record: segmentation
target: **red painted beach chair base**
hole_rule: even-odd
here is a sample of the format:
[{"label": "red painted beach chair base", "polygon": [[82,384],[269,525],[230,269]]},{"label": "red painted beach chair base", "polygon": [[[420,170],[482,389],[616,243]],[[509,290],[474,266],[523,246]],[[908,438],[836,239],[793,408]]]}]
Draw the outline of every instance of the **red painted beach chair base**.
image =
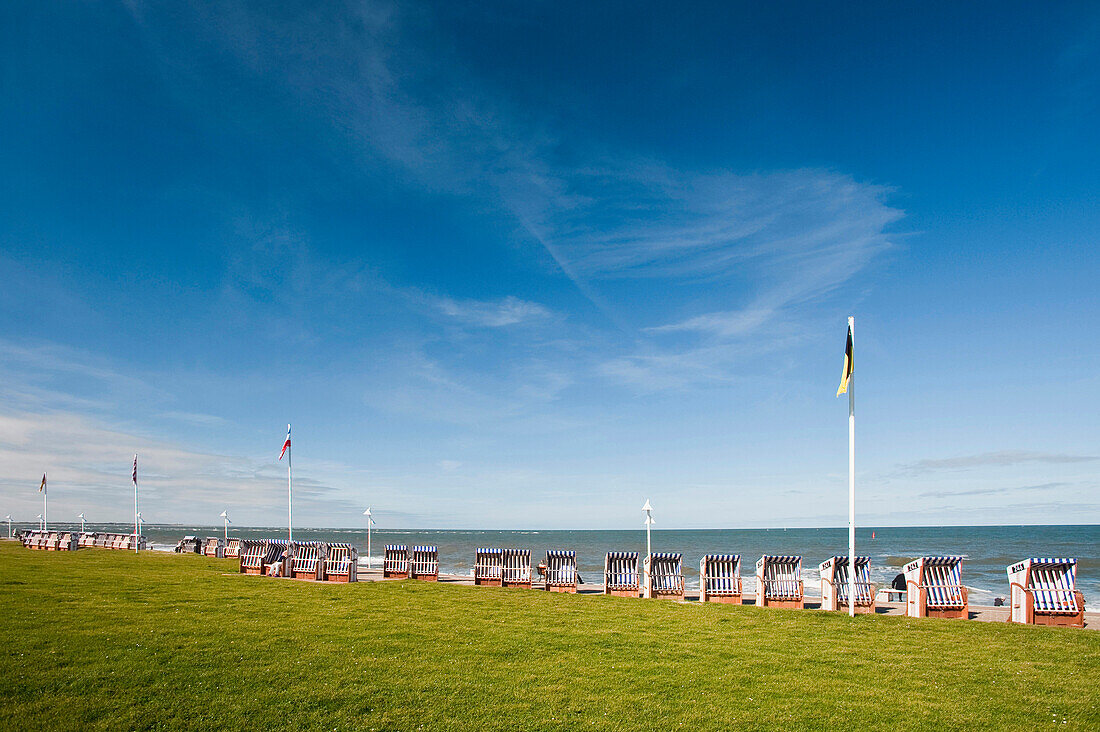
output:
[{"label": "red painted beach chair base", "polygon": [[422,581],[438,581],[438,574],[416,574],[411,577],[414,579]]},{"label": "red painted beach chair base", "polygon": [[409,574],[407,571],[403,572],[397,572],[385,570],[383,572],[383,578],[402,579],[409,579]]},{"label": "red painted beach chair base", "polygon": [[475,578],[474,584],[480,586],[485,586],[498,587],[502,586],[502,582],[500,578]]},{"label": "red painted beach chair base", "polygon": [[327,581],[339,583],[346,583],[350,582],[350,577],[346,574],[331,574],[327,576]]},{"label": "red painted beach chair base", "polygon": [[955,619],[968,619],[969,615],[967,606],[963,608],[926,608],[924,617],[932,618]]},{"label": "red painted beach chair base", "polygon": [[293,579],[312,580],[317,580],[317,576],[315,572],[297,571],[292,573]]},{"label": "red painted beach chair base", "polygon": [[735,596],[723,595],[702,595],[700,599],[703,602],[737,605],[742,605],[742,597],[739,595]]},{"label": "red painted beach chair base", "polygon": [[762,598],[758,598],[757,603],[760,607],[767,607],[785,609],[804,609],[805,605],[804,599],[790,600],[781,600]]},{"label": "red painted beach chair base", "polygon": [[[874,614],[876,611],[876,605],[873,603],[869,604],[861,603],[857,603],[855,610],[855,614]],[[837,601],[837,610],[846,613],[848,612],[848,603],[841,601]]]},{"label": "red painted beach chair base", "polygon": [[531,581],[509,581],[501,584],[501,586],[508,588],[514,588],[531,589]]},{"label": "red painted beach chair base", "polygon": [[639,590],[623,590],[619,589],[617,590],[605,590],[605,594],[615,597],[632,598],[638,598],[640,594]]},{"label": "red painted beach chair base", "polygon": [[255,568],[242,568],[241,573],[249,575],[263,575],[264,573],[263,568],[257,567]]},{"label": "red painted beach chair base", "polygon": [[564,593],[575,594],[577,590],[575,585],[549,585],[546,589],[550,592]]}]

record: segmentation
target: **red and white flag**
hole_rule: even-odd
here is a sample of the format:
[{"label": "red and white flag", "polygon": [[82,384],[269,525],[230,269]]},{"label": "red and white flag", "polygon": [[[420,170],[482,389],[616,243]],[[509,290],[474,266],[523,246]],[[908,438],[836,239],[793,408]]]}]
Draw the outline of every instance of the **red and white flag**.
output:
[{"label": "red and white flag", "polygon": [[133,465],[132,481],[135,486],[137,485],[137,465],[138,457],[135,453]]},{"label": "red and white flag", "polygon": [[283,445],[278,459],[281,460],[284,455],[288,449],[291,445],[291,426],[292,425],[288,424],[288,430],[286,439]]}]

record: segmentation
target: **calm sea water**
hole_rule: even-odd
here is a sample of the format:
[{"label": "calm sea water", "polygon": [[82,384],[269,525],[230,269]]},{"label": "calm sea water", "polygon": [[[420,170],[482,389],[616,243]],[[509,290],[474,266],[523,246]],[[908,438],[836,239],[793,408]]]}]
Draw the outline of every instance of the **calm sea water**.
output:
[{"label": "calm sea water", "polygon": [[[971,602],[988,605],[1009,593],[1005,567],[1021,559],[1034,556],[1074,557],[1078,559],[1078,584],[1091,608],[1100,605],[1100,525],[1078,526],[1023,526],[860,528],[857,534],[857,552],[872,557],[872,577],[876,583],[887,584],[911,558],[927,555],[963,555],[963,582],[972,589]],[[548,549],[571,549],[577,552],[580,575],[588,582],[602,583],[604,554],[609,551],[645,551],[645,530],[574,531],[371,530],[372,561],[380,563],[385,543],[437,545],[443,573],[470,574],[477,546],[529,548],[536,564]],[[682,552],[688,588],[698,588],[698,560],[706,553],[737,553],[742,555],[742,573],[751,592],[756,561],[763,553],[801,555],[807,594],[818,595],[818,563],[835,554],[847,554],[847,529],[779,529],[723,530],[655,530],[652,535],[653,551]],[[147,526],[143,530],[154,548],[170,550],[183,535],[220,535],[222,527]],[[365,561],[367,542],[365,529],[295,529],[297,540],[338,541],[356,545]],[[250,538],[285,536],[285,529],[231,527],[231,536]],[[88,529],[126,531],[125,527],[88,525]]]}]

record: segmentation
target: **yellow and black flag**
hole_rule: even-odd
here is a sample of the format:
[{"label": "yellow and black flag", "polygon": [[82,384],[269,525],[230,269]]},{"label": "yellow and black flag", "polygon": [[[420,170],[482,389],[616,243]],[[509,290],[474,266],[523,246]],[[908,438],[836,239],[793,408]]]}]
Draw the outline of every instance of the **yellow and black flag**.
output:
[{"label": "yellow and black flag", "polygon": [[846,342],[844,361],[844,367],[841,381],[836,394],[838,397],[848,391],[849,382],[853,372],[853,338],[851,325],[849,325]]},{"label": "yellow and black flag", "polygon": [[44,472],[42,479],[39,490],[39,492],[45,492],[47,485],[47,480],[46,475]]}]

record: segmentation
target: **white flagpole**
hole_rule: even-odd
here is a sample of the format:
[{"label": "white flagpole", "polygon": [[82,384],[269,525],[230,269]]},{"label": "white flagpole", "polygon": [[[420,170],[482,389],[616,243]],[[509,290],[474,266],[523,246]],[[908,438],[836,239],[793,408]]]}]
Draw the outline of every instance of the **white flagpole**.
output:
[{"label": "white flagpole", "polygon": [[[291,465],[292,457],[292,444],[287,448],[288,468],[288,540],[293,543],[293,505],[292,482],[292,469]],[[290,437],[290,431],[291,425],[288,423],[288,440]]]},{"label": "white flagpole", "polygon": [[80,519],[81,525],[81,533],[85,533],[85,515],[82,511],[78,517]]},{"label": "white flagpole", "polygon": [[372,515],[371,508],[369,507],[364,511],[363,515],[367,517],[368,521],[368,539],[367,562],[368,569],[371,569],[371,526],[374,522]]},{"label": "white flagpole", "polygon": [[849,545],[849,616],[855,617],[856,587],[855,511],[855,433],[854,410],[854,317],[848,317],[848,323],[852,339],[851,367],[852,371],[848,383],[849,411]]},{"label": "white flagpole", "polygon": [[42,526],[43,531],[48,530],[47,495],[48,497],[48,483],[44,474],[43,481],[43,503]]},{"label": "white flagpole", "polygon": [[134,539],[135,554],[139,553],[139,512],[138,493],[137,470],[137,464],[138,454],[134,454],[134,470],[133,474],[134,496],[135,519],[134,528],[135,526]]}]

